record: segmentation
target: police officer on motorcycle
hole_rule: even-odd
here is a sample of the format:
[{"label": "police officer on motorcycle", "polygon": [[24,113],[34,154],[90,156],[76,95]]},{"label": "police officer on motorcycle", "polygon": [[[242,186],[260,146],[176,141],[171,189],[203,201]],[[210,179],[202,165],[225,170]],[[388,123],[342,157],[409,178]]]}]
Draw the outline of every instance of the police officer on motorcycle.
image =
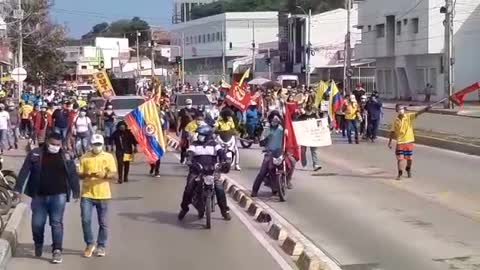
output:
[{"label": "police officer on motorcycle", "polygon": [[[269,172],[269,168],[273,158],[283,154],[284,146],[283,148],[284,129],[281,124],[282,122],[282,116],[277,110],[273,110],[268,116],[269,127],[264,134],[265,138],[260,141],[260,145],[265,147],[265,151],[266,153],[259,172],[253,184],[251,196],[256,197],[262,183]],[[290,190],[292,187],[291,179],[294,171],[293,168],[295,165],[295,160],[287,154],[286,157],[293,165],[287,172],[287,186]]]},{"label": "police officer on motorcycle", "polygon": [[[181,204],[181,210],[178,216],[178,220],[183,220],[189,210],[189,205],[192,201],[194,194],[197,190],[198,181],[196,181],[199,174],[197,163],[205,170],[209,171],[213,174],[215,170],[215,166],[220,163],[221,165],[221,172],[225,173],[230,170],[230,162],[227,161],[227,157],[221,146],[216,142],[213,136],[214,132],[210,126],[205,125],[198,128],[197,133],[197,140],[192,143],[187,150],[187,154],[191,162],[189,168],[189,173],[187,177],[187,183],[183,194],[183,198]],[[215,192],[219,207],[222,215],[225,220],[230,220],[231,217],[224,188],[222,183],[215,179]],[[204,214],[204,209],[200,207],[198,214],[199,218],[203,218]]]}]

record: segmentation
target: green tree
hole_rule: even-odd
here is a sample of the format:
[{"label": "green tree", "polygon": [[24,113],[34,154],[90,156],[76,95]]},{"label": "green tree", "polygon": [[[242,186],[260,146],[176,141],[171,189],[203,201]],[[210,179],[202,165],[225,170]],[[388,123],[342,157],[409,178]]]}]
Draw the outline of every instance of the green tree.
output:
[{"label": "green tree", "polygon": [[[51,22],[49,14],[49,10],[53,4],[52,0],[38,0],[34,1],[26,1],[21,5],[25,15],[22,21],[23,29],[22,33],[18,33],[18,28],[11,26],[9,36],[12,37],[12,46],[15,52],[18,53],[18,41],[21,34],[23,38],[23,64],[28,73],[28,81],[39,84],[41,77],[48,81],[56,81],[62,75],[66,68],[63,60],[65,55],[58,49],[65,45],[66,39],[66,31],[64,26]],[[8,16],[6,20],[13,24],[17,23],[18,19]]]},{"label": "green tree", "polygon": [[83,40],[90,39],[101,36],[104,37],[125,37],[129,39],[130,44],[136,44],[136,31],[142,32],[138,40],[142,43],[148,41],[150,38],[149,31],[150,27],[147,22],[138,17],[134,17],[130,20],[126,19],[117,20],[109,24],[105,22],[93,26],[91,31],[82,36]]}]

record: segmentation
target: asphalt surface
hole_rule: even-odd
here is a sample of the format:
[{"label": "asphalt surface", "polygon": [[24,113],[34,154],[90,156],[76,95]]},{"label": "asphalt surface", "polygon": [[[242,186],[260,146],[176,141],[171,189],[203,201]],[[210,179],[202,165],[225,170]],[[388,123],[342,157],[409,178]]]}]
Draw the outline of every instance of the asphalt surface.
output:
[{"label": "asphalt surface", "polygon": [[[25,221],[20,235],[20,243],[15,256],[7,268],[11,270],[29,270],[66,269],[73,270],[96,269],[114,270],[123,269],[167,269],[176,270],[197,269],[201,270],[224,269],[281,269],[279,265],[235,214],[230,222],[222,220],[219,209],[213,215],[212,231],[204,229],[204,220],[199,221],[193,208],[182,224],[177,219],[181,195],[185,184],[186,169],[180,165],[173,154],[168,154],[162,165],[162,178],[149,178],[147,166],[141,161],[136,163],[132,170],[130,182],[122,185],[112,184],[114,198],[110,201],[109,224],[110,241],[107,248],[107,258],[82,258],[84,246],[81,227],[79,203],[70,203],[67,208],[64,223],[65,232],[64,241],[64,263],[54,267],[48,262],[51,256],[50,247],[45,246],[43,259],[33,258],[30,224],[30,219]],[[46,234],[46,243],[50,244],[50,231],[47,225]]]},{"label": "asphalt surface", "polygon": [[[294,190],[289,193],[288,202],[282,203],[270,196],[271,192],[263,186],[260,195],[269,205],[338,262],[345,269],[382,269],[395,270],[416,269],[420,270],[441,269],[479,269],[480,237],[478,233],[480,217],[480,185],[477,172],[480,165],[480,158],[422,146],[415,148],[414,178],[399,182],[394,180],[396,173],[396,163],[393,151],[388,149],[385,140],[357,145],[348,145],[343,138],[335,138],[335,145],[320,149],[320,156],[324,169],[317,173],[312,172],[311,167],[297,170],[294,176]],[[242,172],[235,172],[230,175],[244,186],[250,189],[257,173],[263,157],[258,149],[241,150]]]}]

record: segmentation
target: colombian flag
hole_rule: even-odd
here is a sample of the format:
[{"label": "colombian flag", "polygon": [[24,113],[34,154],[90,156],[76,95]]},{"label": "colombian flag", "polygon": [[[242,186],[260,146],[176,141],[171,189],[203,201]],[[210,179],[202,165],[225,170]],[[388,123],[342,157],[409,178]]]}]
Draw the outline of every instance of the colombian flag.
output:
[{"label": "colombian flag", "polygon": [[328,91],[330,95],[329,106],[329,113],[330,119],[333,121],[331,122],[337,124],[339,123],[335,123],[335,116],[336,112],[342,109],[343,99],[341,93],[338,88],[335,82],[332,80],[329,87],[328,86],[327,93]]},{"label": "colombian flag", "polygon": [[162,127],[158,109],[155,103],[155,100],[151,99],[140,106],[127,115],[124,120],[142,148],[147,158],[148,162],[153,163],[160,159],[165,154],[165,142],[163,136]]}]

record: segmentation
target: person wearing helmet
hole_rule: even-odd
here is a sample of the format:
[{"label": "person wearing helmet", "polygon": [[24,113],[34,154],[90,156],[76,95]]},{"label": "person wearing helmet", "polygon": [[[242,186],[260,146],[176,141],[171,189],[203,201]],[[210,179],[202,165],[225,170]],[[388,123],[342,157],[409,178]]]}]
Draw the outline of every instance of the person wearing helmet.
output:
[{"label": "person wearing helmet", "polygon": [[180,110],[177,120],[176,126],[177,136],[179,136],[181,141],[180,146],[181,144],[181,155],[180,162],[184,164],[186,156],[186,151],[188,147],[188,141],[189,133],[185,131],[186,126],[191,123],[198,114],[198,110],[193,107],[193,101],[190,99],[186,99],[185,102],[186,106]]},{"label": "person wearing helmet", "polygon": [[253,139],[257,137],[256,132],[261,124],[260,122],[261,116],[261,112],[258,110],[256,102],[252,101],[247,109],[245,113],[244,119],[245,123],[246,131],[250,139]]},{"label": "person wearing helmet", "polygon": [[[217,121],[215,125],[215,128],[217,132],[222,133],[227,133],[231,134],[232,133],[236,134],[236,130],[235,123],[233,119],[234,115],[234,113],[230,108],[226,107],[220,112],[220,116]],[[240,164],[239,166],[240,158],[240,154],[235,142],[235,168],[236,172],[241,170]]]},{"label": "person wearing helmet", "polygon": [[[196,130],[198,135],[197,140],[191,143],[188,149],[188,160],[190,161],[189,172],[181,204],[181,210],[178,215],[178,220],[183,220],[189,210],[189,205],[192,201],[193,196],[199,182],[196,180],[200,173],[210,172],[214,174],[216,164],[222,163],[222,172],[228,172],[229,168],[224,167],[229,165],[227,161],[226,154],[220,145],[215,140],[213,135],[214,131],[209,125],[203,125]],[[220,181],[215,180],[215,190],[216,196],[222,215],[225,220],[230,220],[231,218],[225,192],[223,185]],[[197,205],[198,214],[199,218],[203,218],[204,214],[204,205]],[[197,164],[200,164],[203,169],[203,172],[199,172]]]}]

